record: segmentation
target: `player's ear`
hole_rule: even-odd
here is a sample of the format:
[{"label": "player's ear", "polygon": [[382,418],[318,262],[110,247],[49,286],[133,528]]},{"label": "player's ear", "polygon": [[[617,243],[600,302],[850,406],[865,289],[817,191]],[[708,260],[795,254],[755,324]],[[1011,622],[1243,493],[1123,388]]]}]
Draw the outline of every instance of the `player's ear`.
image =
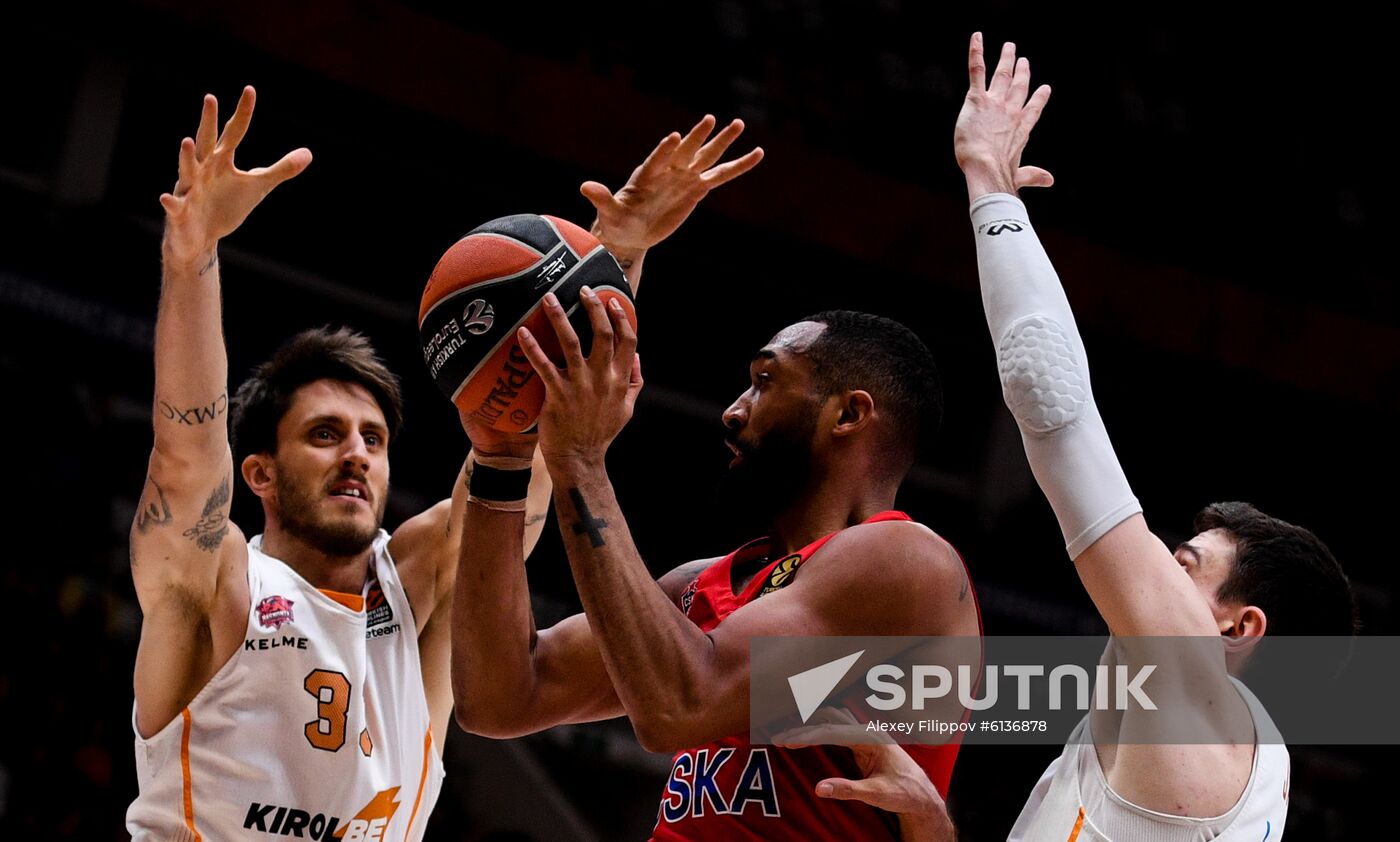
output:
[{"label": "player's ear", "polygon": [[1260,637],[1264,635],[1267,624],[1267,618],[1262,609],[1256,606],[1250,605],[1237,609],[1234,625],[1228,633],[1231,637]]},{"label": "player's ear", "polygon": [[272,494],[275,483],[275,466],[269,454],[259,453],[247,455],[241,465],[241,472],[245,481],[254,494],[261,498],[267,498]]},{"label": "player's ear", "polygon": [[848,436],[867,428],[875,421],[875,404],[872,396],[864,390],[855,390],[834,396],[833,400],[839,400],[838,413],[832,432],[834,436]]}]

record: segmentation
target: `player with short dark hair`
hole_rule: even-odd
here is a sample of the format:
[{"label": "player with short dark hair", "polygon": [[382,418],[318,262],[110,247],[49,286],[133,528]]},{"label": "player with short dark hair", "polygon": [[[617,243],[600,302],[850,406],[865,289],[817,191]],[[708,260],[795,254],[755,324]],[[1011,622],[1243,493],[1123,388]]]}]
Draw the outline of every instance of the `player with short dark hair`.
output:
[{"label": "player with short dark hair", "polygon": [[[1233,546],[1229,564],[1205,574],[1215,584],[1214,598],[1219,604],[1257,605],[1267,619],[1268,634],[1277,635],[1347,636],[1357,633],[1356,603],[1348,578],[1328,547],[1309,530],[1268,515],[1245,502],[1221,502],[1209,505],[1194,516],[1193,527],[1198,535],[1218,530]],[[1177,551],[1185,554],[1185,545]]]},{"label": "player with short dark hair", "polygon": [[359,384],[371,394],[384,416],[391,439],[397,436],[403,424],[403,400],[399,378],[386,367],[366,337],[348,328],[324,328],[304,330],[285,342],[270,359],[255,367],[236,392],[230,406],[230,444],[236,456],[277,449],[277,425],[290,406],[297,389],[316,380],[330,379]]},{"label": "player with short dark hair", "polygon": [[[144,619],[133,680],[139,795],[127,813],[127,827],[137,841],[283,835],[319,839],[421,839],[443,778],[440,754],[451,704],[448,620],[462,530],[471,457],[448,499],[403,523],[391,536],[381,528],[389,487],[389,449],[403,422],[399,385],[363,336],[345,329],[307,330],[288,341],[228,400],[217,248],[276,185],[300,173],[312,160],[309,150],[294,150],[271,167],[240,171],[232,159],[250,124],[255,93],[249,87],[220,135],[216,99],[206,96],[197,136],[181,142],[177,187],[160,198],[166,214],[155,358],[154,446],[131,537],[132,574]],[[613,244],[639,267],[644,250],[675,228],[705,194],[658,190],[654,179],[641,179],[642,197],[613,208],[614,197],[589,196],[628,239]],[[513,539],[527,552],[538,538],[549,497],[548,473],[541,469],[528,489]],[[236,472],[262,502],[266,529],[249,542],[228,518]],[[719,155],[743,127],[736,123],[716,137]]]},{"label": "player with short dark hair", "polygon": [[[520,330],[521,345],[547,388],[537,437],[555,488],[555,508],[584,612],[536,632],[519,543],[520,516],[498,501],[468,504],[467,528],[484,539],[464,546],[454,616],[453,674],[458,722],[467,730],[495,737],[517,736],[561,724],[627,715],[644,748],[675,753],[654,831],[655,839],[881,839],[916,832],[925,816],[895,814],[857,803],[838,804],[818,797],[820,782],[859,774],[857,755],[846,747],[770,748],[749,743],[749,641],[755,637],[798,635],[980,635],[980,623],[967,572],[955,549],[930,530],[891,508],[922,436],[931,435],[937,422],[936,370],[928,350],[907,329],[888,319],[841,310],[818,315],[783,328],[752,357],[748,387],[723,414],[726,440],[734,453],[730,489],[770,526],[770,533],[723,557],[690,562],[653,581],[630,536],[603,462],[606,449],[629,419],[642,382],[635,333],[618,308],[605,307],[586,287],[581,297],[594,333],[587,358],[556,299],[546,298],[546,312],[564,350],[565,367],[553,366],[528,330]],[[957,751],[956,745],[908,747],[920,775],[945,791]],[[522,455],[535,445],[530,436],[501,436],[489,443],[472,438],[477,449]]]},{"label": "player with short dark hair", "polygon": [[892,465],[906,471],[918,454],[919,446],[932,443],[941,424],[944,402],[940,377],[932,356],[922,341],[904,325],[885,317],[848,310],[829,310],[801,319],[827,326],[807,351],[812,363],[816,385],[823,397],[858,388],[868,389],[884,407],[889,420],[889,445],[892,451]]}]

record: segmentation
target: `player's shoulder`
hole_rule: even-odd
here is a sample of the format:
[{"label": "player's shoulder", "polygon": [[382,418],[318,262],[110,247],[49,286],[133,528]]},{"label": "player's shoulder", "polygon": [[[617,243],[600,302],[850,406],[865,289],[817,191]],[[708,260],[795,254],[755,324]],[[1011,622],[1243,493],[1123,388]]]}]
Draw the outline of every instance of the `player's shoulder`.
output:
[{"label": "player's shoulder", "polygon": [[425,574],[430,578],[436,578],[436,568],[441,564],[455,562],[457,543],[451,540],[451,498],[439,502],[417,515],[405,521],[392,532],[388,544],[388,551],[401,575],[412,576],[415,570],[425,568]]},{"label": "player's shoulder", "polygon": [[963,585],[967,580],[967,571],[960,556],[950,543],[925,525],[909,520],[889,520],[856,525],[840,531],[814,553],[802,567],[807,586],[829,587],[845,593],[856,589],[873,599],[902,598],[920,594],[939,601],[943,595],[963,593]]},{"label": "player's shoulder", "polygon": [[677,600],[686,587],[714,564],[722,560],[724,556],[694,560],[679,565],[661,576],[657,581],[667,595],[673,602]]},{"label": "player's shoulder", "polygon": [[952,544],[924,524],[912,520],[892,519],[858,524],[845,529],[835,535],[813,555],[812,562],[823,556],[828,558],[839,557],[845,562],[853,561],[861,565],[930,567],[962,570],[962,559]]},{"label": "player's shoulder", "polygon": [[392,532],[389,547],[390,551],[399,562],[408,556],[427,548],[435,547],[447,535],[450,522],[452,502],[450,498],[445,498],[417,515],[406,520]]}]

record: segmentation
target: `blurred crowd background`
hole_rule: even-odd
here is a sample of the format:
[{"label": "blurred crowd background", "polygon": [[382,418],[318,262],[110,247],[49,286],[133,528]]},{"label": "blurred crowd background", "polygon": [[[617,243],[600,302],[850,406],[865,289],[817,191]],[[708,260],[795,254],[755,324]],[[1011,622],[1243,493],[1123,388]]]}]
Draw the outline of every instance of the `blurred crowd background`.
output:
[{"label": "blurred crowd background", "polygon": [[[1189,537],[1192,513],[1213,500],[1242,499],[1315,530],[1336,552],[1357,586],[1365,634],[1395,634],[1396,567],[1390,560],[1400,414],[1400,296],[1389,246],[1391,169],[1382,121],[1394,109],[1370,22],[1329,4],[1290,16],[1277,8],[982,3],[962,8],[910,0],[701,0],[691,4],[228,3],[143,0],[10,11],[0,30],[0,365],[6,386],[5,656],[0,667],[0,837],[120,841],[124,808],[134,795],[130,678],[140,619],[129,578],[126,539],[148,455],[162,192],[174,184],[178,141],[196,129],[201,94],[215,92],[227,114],[245,82],[259,87],[258,110],[238,161],[257,166],[303,144],[316,155],[310,170],[276,192],[222,248],[226,330],[234,383],[287,336],[306,326],[347,323],[369,334],[406,383],[409,426],[394,447],[390,528],[446,494],[467,447],[450,406],[435,390],[419,357],[414,320],[420,290],[439,254],[478,222],[533,211],[592,221],[577,185],[592,178],[616,189],[660,137],[709,113],[747,121],[739,152],[761,143],[768,157],[755,171],[711,196],[683,229],[648,258],[639,312],[648,386],[609,463],[630,527],[652,570],[726,552],[755,532],[716,492],[728,458],[718,416],[746,384],[747,358],[781,326],[828,307],[862,309],[902,319],[932,347],[945,379],[947,414],[939,445],[906,484],[899,506],[952,541],[968,560],[989,634],[1094,634],[1105,630],[1079,585],[1001,400],[979,298],[962,181],[951,155],[951,128],[965,89],[967,35],[982,28],[990,48],[1012,39],[1055,93],[1025,158],[1056,173],[1057,186],[1025,197],[1078,313],[1103,414],[1150,523],[1170,544]],[[430,826],[429,840],[643,839],[653,821],[669,759],[645,753],[621,720],[496,744],[454,731],[448,742],[448,780]],[[1373,826],[1394,783],[1395,747],[1294,746],[1290,839],[1354,839]],[[969,841],[1002,839],[1054,747],[982,747],[963,751],[949,802]],[[529,562],[541,626],[578,609],[567,565],[552,527]],[[233,516],[251,536],[261,515],[245,491]]]}]

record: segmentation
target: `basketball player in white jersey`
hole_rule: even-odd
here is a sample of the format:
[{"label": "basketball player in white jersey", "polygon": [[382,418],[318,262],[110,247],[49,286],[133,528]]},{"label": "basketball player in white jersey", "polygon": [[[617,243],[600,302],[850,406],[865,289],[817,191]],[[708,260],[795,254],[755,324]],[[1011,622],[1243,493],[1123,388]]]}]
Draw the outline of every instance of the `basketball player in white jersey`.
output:
[{"label": "basketball player in white jersey", "polygon": [[[1274,842],[1283,835],[1289,787],[1289,755],[1257,699],[1231,677],[1247,656],[1252,641],[1265,634],[1346,636],[1355,632],[1355,606],[1347,578],[1326,546],[1309,532],[1240,503],[1215,503],[1196,516],[1196,536],[1172,551],[1150,532],[1111,446],[1091,392],[1085,351],[1065,294],[1015,192],[1022,187],[1051,185],[1049,172],[1020,164],[1021,153],[1051,91],[1045,85],[1030,95],[1029,64],[1009,42],[988,85],[980,33],[973,36],[969,54],[970,87],[955,130],[955,154],[968,186],[985,311],[997,351],[1004,396],[1019,426],[1029,462],[1057,517],[1078,575],[1115,637],[1221,637],[1223,645],[1184,667],[1202,734],[1236,733],[1230,721],[1244,715],[1256,738],[1235,744],[1116,744],[1108,716],[1087,716],[1035,786],[1010,835],[1011,842],[1089,842],[1093,840],[1169,842]],[[838,797],[873,798],[891,792],[899,776],[887,763],[865,781],[837,781]],[[923,796],[905,810],[942,812],[942,804]]]},{"label": "basketball player in white jersey", "polygon": [[[155,441],[131,539],[132,572],[144,619],[136,663],[134,722],[140,794],[127,812],[128,829],[136,840],[294,838],[358,840],[421,839],[442,780],[440,753],[452,700],[449,679],[449,609],[468,490],[466,481],[455,482],[452,498],[407,521],[391,536],[380,528],[389,486],[388,450],[403,417],[398,384],[363,337],[347,330],[310,330],[290,340],[230,398],[221,322],[218,241],[234,231],[273,187],[303,171],[311,152],[298,148],[270,167],[240,171],[232,159],[254,112],[254,90],[246,87],[233,116],[219,135],[215,99],[207,95],[197,135],[180,146],[178,185],[160,199],[166,211],[162,287],[156,333]],[[705,194],[664,189],[640,172],[615,198],[591,181],[582,191],[600,210],[600,225],[629,235],[610,245],[626,256],[634,279],[647,247],[670,233]],[[241,479],[263,501],[265,533],[248,541],[228,517],[234,484]],[[548,473],[538,469],[528,487],[524,552],[538,539],[549,498]],[[736,120],[715,139],[726,147],[743,128]],[[709,117],[695,131],[714,129]]]}]

